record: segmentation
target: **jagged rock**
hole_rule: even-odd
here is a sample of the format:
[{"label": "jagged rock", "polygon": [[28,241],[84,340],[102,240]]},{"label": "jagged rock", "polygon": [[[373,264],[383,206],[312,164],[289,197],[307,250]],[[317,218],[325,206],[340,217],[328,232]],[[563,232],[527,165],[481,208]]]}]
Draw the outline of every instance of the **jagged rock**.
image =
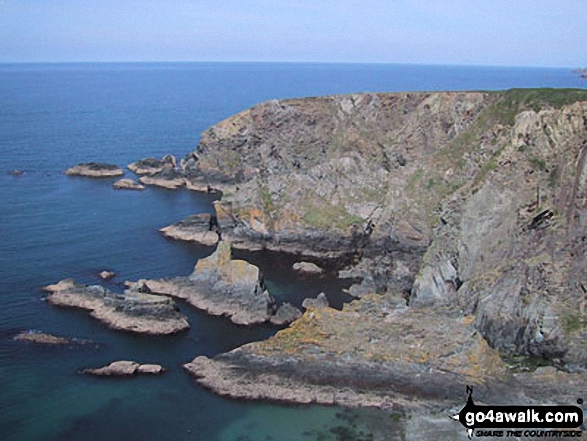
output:
[{"label": "jagged rock", "polygon": [[266,322],[275,314],[275,301],[263,287],[263,279],[257,267],[242,260],[232,260],[231,255],[231,248],[229,243],[223,241],[218,244],[217,250],[210,256],[197,262],[194,272],[188,277],[181,277],[153,280],[141,280],[130,284],[131,289],[136,289],[140,286],[145,286],[150,292],[167,295],[185,300],[192,305],[213,315],[222,315],[228,317],[232,322],[242,325],[251,325]]},{"label": "jagged rock", "polygon": [[275,325],[283,325],[288,324],[300,318],[302,314],[300,310],[289,303],[285,303],[279,307],[274,315],[270,318],[270,322]]},{"label": "jagged rock", "polygon": [[97,285],[88,286],[79,284],[71,279],[61,280],[58,284],[48,286],[43,289],[50,292],[47,298],[48,303],[57,306],[73,307],[90,311],[91,316],[103,322],[113,329],[149,335],[163,335],[172,334],[189,329],[189,325],[186,318],[178,309],[170,298],[164,296],[152,295],[130,290],[125,291],[123,295],[113,293]]},{"label": "jagged rock", "polygon": [[146,158],[130,164],[126,167],[134,173],[138,175],[152,175],[162,171],[162,170],[170,168],[175,168],[177,164],[176,158],[172,155],[165,155],[162,159],[150,158]]},{"label": "jagged rock", "polygon": [[18,334],[14,337],[15,340],[22,341],[32,342],[33,343],[47,345],[65,345],[71,343],[70,339],[63,337],[55,336],[50,334],[34,331],[25,331]]},{"label": "jagged rock", "polygon": [[215,216],[208,213],[200,213],[189,217],[175,224],[163,228],[159,230],[166,236],[174,239],[188,241],[198,243],[202,245],[209,246],[215,245],[219,241],[220,235]]},{"label": "jagged rock", "polygon": [[322,268],[315,264],[310,262],[298,262],[293,264],[293,269],[296,271],[305,273],[316,274],[320,274],[324,272]]},{"label": "jagged rock", "polygon": [[124,171],[117,166],[112,164],[91,162],[89,163],[82,163],[68,169],[65,174],[69,176],[78,176],[99,178],[102,177],[116,177],[124,175]]},{"label": "jagged rock", "polygon": [[86,369],[82,370],[82,373],[96,376],[117,377],[133,376],[139,374],[159,375],[165,372],[165,371],[160,365],[150,364],[141,365],[133,361],[116,361],[104,367],[93,369]]},{"label": "jagged rock", "polygon": [[319,293],[316,299],[310,298],[305,298],[302,304],[303,308],[308,309],[313,308],[317,309],[329,307],[329,303],[327,298],[325,294],[323,293]]},{"label": "jagged rock", "polygon": [[185,185],[185,179],[181,173],[174,168],[170,166],[165,166],[159,171],[150,175],[146,175],[142,176],[139,180],[142,184],[156,186],[171,189],[176,189],[180,187]]},{"label": "jagged rock", "polygon": [[113,184],[113,188],[116,189],[141,190],[144,190],[144,186],[139,184],[131,179],[120,179]]},{"label": "jagged rock", "polygon": [[109,280],[116,276],[115,272],[106,270],[99,272],[99,277],[104,280]]}]

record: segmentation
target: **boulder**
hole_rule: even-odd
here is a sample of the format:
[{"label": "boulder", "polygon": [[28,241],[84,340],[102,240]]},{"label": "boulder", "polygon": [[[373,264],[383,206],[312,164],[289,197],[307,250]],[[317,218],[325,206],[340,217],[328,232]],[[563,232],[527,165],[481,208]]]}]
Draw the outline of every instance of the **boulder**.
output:
[{"label": "boulder", "polygon": [[109,280],[113,278],[116,274],[112,271],[104,270],[99,273],[99,277],[104,280]]},{"label": "boulder", "polygon": [[324,272],[322,268],[315,264],[310,262],[298,262],[293,265],[293,269],[296,271],[304,273],[316,274],[320,274]]},{"label": "boulder", "polygon": [[289,303],[285,303],[279,307],[274,315],[270,318],[270,322],[275,325],[279,326],[288,324],[300,318],[302,314],[300,310]]},{"label": "boulder", "polygon": [[302,306],[306,309],[314,308],[317,309],[329,307],[329,303],[327,298],[325,294],[324,293],[320,293],[317,297],[316,299],[311,298],[307,298],[303,300]]}]

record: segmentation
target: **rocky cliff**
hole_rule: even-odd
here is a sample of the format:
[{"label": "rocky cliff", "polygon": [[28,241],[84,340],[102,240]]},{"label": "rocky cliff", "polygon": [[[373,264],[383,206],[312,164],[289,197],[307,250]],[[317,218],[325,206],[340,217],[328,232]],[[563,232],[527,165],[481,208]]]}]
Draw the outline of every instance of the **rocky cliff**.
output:
[{"label": "rocky cliff", "polygon": [[[587,275],[585,267],[587,206],[587,91],[542,89],[495,92],[367,94],[275,101],[260,104],[210,128],[202,136],[199,148],[181,161],[185,177],[223,190],[224,196],[216,205],[218,223],[223,237],[237,248],[268,248],[337,261],[347,266],[343,274],[363,279],[350,290],[357,298],[374,292],[386,301],[368,303],[370,311],[386,304],[380,322],[362,313],[361,300],[352,309],[353,320],[370,324],[371,333],[362,350],[368,351],[370,342],[385,341],[403,351],[414,373],[419,372],[402,335],[389,335],[389,323],[395,323],[407,334],[413,328],[408,315],[395,314],[392,307],[407,308],[421,320],[464,332],[437,336],[437,344],[450,346],[452,335],[460,335],[461,362],[467,364],[468,351],[479,352],[480,344],[459,328],[458,317],[466,317],[488,345],[482,352],[493,361],[493,349],[507,360],[514,355],[545,361],[566,372],[587,371]],[[315,342],[294,354],[282,353],[284,363],[297,363],[309,357],[324,368],[334,349],[316,350],[350,333],[336,314],[322,313],[312,319],[313,326],[329,332],[312,336]],[[255,344],[215,360],[223,366],[250,366],[255,375],[270,368],[267,345]],[[294,331],[280,333],[269,342],[274,365],[277,348],[299,347]],[[201,359],[189,368],[210,387],[223,382],[209,379],[206,361]],[[480,384],[503,368],[494,361],[474,372]],[[464,378],[473,374],[452,361],[442,368],[452,378]],[[396,359],[386,362],[384,348],[378,348],[381,358],[379,370],[398,367]],[[304,375],[284,374],[294,369],[285,368],[278,374],[297,381]],[[432,336],[421,331],[426,349]],[[320,370],[305,377],[321,380]],[[359,361],[341,349],[349,361]],[[405,384],[398,380],[397,391]]]}]

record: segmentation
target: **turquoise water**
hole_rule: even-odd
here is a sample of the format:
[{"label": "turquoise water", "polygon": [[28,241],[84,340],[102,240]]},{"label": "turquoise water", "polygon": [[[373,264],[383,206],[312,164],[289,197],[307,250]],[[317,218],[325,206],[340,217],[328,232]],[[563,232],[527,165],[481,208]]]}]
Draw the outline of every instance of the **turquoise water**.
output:
[{"label": "turquoise water", "polygon": [[[198,387],[180,366],[200,354],[211,356],[272,335],[275,327],[241,328],[181,305],[193,327],[188,333],[168,338],[147,338],[111,331],[81,312],[54,308],[45,303],[40,287],[70,276],[84,283],[99,283],[97,271],[112,268],[118,275],[105,286],[119,291],[124,280],[189,274],[198,259],[210,254],[213,250],[164,239],[157,230],[188,215],[212,210],[213,198],[192,192],[149,188],[143,192],[113,191],[111,179],[93,180],[66,177],[60,172],[75,163],[95,160],[125,165],[139,158],[170,153],[181,156],[196,147],[200,133],[214,123],[265,99],[370,91],[500,89],[512,87],[587,87],[571,70],[364,65],[274,64],[88,64],[0,65],[0,440],[270,440],[344,439],[336,429],[342,426],[366,440],[369,433],[384,440],[390,434],[386,415],[369,412],[346,412],[333,408],[281,406],[264,403],[238,402],[219,398]],[[300,304],[303,298],[324,291],[338,308],[345,299],[332,278],[292,276],[288,257],[274,254],[243,255],[262,268],[270,288],[281,300]],[[104,365],[119,358],[163,365],[170,371],[162,377],[124,380],[104,380],[76,374],[80,368]],[[88,340],[96,343],[51,349],[11,340],[15,332],[31,329]],[[22,168],[24,176],[14,178],[9,171]]]}]

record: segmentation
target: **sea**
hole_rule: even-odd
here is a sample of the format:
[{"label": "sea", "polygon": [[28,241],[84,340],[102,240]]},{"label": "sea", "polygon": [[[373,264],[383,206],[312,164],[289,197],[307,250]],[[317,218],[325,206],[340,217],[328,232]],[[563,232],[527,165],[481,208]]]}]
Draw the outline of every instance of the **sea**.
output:
[{"label": "sea", "polygon": [[[168,190],[151,187],[142,192],[117,191],[112,188],[113,179],[68,178],[62,171],[80,162],[109,162],[123,167],[139,159],[173,154],[180,158],[197,148],[201,132],[227,117],[265,100],[365,92],[488,90],[537,87],[587,88],[587,82],[568,69],[362,64],[230,63],[151,63],[89,64],[0,64],[0,439],[5,441],[102,440],[147,441],[182,440],[261,441],[393,439],[395,416],[380,412],[347,410],[334,407],[281,405],[264,402],[237,401],[219,397],[199,387],[180,366],[200,355],[212,356],[273,335],[278,328],[263,326],[249,328],[233,325],[223,317],[210,317],[180,302],[192,325],[188,333],[167,337],[143,337],[110,330],[84,312],[49,306],[41,287],[68,278],[122,292],[124,281],[189,274],[198,260],[213,253],[213,249],[165,239],[157,230],[192,214],[212,211],[213,197],[188,190]],[[273,253],[244,253],[240,256],[260,266],[270,290],[280,302],[289,301],[299,306],[303,299],[325,291],[332,305],[339,308],[349,299],[334,276],[297,276],[291,273],[292,257]],[[118,359],[161,364],[168,370],[163,376],[125,379],[101,379],[78,373],[82,368],[103,366]],[[52,348],[13,340],[20,331],[39,331],[77,339],[78,343]],[[99,270],[115,270],[116,276],[108,283],[97,278]],[[22,177],[11,174],[15,168],[24,171]]]}]

